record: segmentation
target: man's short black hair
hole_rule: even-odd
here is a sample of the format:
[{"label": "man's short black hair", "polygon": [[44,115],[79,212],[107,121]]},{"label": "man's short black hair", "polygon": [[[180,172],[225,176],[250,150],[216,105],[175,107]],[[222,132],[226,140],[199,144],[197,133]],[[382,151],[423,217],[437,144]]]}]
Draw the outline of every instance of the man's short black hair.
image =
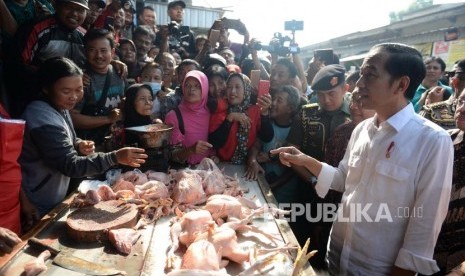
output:
[{"label": "man's short black hair", "polygon": [[87,47],[89,42],[98,39],[104,38],[108,39],[111,49],[115,48],[115,43],[114,38],[112,33],[106,29],[95,28],[91,28],[93,29],[88,30],[83,38],[84,46]]},{"label": "man's short black hair", "polygon": [[410,81],[409,85],[405,92],[405,97],[410,100],[412,99],[419,85],[426,75],[426,70],[421,53],[413,47],[404,44],[396,43],[382,43],[375,46],[369,51],[378,50],[388,53],[388,57],[385,63],[385,70],[392,76],[391,82],[404,76],[409,77]]}]

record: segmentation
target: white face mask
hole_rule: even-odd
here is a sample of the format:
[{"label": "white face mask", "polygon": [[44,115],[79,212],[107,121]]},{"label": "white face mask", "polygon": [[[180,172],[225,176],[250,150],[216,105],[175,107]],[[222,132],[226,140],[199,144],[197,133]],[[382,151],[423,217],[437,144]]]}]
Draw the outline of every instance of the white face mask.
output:
[{"label": "white face mask", "polygon": [[153,94],[154,98],[156,96],[161,89],[161,83],[151,82],[144,82],[144,84],[149,85],[151,87]]}]

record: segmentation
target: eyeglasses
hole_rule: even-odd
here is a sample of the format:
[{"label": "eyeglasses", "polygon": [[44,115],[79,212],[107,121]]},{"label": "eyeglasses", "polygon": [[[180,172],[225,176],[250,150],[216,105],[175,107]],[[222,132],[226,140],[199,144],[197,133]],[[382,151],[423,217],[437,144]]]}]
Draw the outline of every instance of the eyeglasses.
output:
[{"label": "eyeglasses", "polygon": [[450,72],[446,72],[445,75],[446,77],[451,78],[455,77],[462,81],[465,81],[465,72],[461,72],[451,71]]}]

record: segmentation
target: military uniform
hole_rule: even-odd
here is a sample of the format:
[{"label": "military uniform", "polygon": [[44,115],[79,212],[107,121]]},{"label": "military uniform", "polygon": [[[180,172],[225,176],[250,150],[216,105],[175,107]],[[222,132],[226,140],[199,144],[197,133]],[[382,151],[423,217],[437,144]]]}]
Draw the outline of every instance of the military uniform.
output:
[{"label": "military uniform", "polygon": [[423,108],[420,112],[419,115],[426,118],[431,121],[437,124],[446,130],[456,128],[454,119],[455,107],[452,97],[447,100],[423,106]]},{"label": "military uniform", "polygon": [[295,120],[291,128],[287,141],[289,143],[298,146],[302,152],[319,160],[324,160],[324,152],[327,141],[336,127],[350,121],[350,113],[349,109],[350,95],[348,92],[344,97],[344,101],[341,108],[335,111],[327,111],[322,109],[320,105],[316,103],[308,104],[302,107],[300,114],[299,119]]}]

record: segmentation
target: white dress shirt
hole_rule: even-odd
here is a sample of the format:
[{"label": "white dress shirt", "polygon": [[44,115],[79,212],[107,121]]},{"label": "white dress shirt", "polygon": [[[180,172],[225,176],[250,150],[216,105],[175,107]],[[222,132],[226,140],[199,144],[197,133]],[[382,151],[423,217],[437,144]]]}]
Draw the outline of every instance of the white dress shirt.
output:
[{"label": "white dress shirt", "polygon": [[377,127],[375,117],[364,121],[355,128],[348,145],[344,158],[337,169],[324,163],[316,187],[317,193],[322,197],[327,193],[329,188],[343,192],[341,213],[344,215],[334,222],[331,232],[327,255],[330,272],[336,275],[386,275],[390,273],[394,265],[406,269],[429,275],[440,270],[432,258],[436,240],[447,212],[450,195],[453,165],[453,148],[450,136],[440,127],[416,114],[411,103]]}]

